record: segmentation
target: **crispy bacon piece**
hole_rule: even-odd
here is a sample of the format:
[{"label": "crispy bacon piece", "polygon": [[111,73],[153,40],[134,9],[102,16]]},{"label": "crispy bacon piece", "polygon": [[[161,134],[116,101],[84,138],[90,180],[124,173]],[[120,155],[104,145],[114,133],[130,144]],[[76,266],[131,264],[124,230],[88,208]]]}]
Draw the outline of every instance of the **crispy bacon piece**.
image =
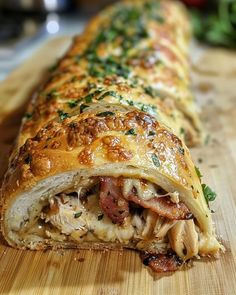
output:
[{"label": "crispy bacon piece", "polygon": [[173,220],[185,220],[193,218],[192,214],[189,210],[184,203],[180,202],[176,204],[176,203],[171,202],[171,201],[168,196],[164,197],[156,197],[149,200],[144,200],[140,198],[133,193],[131,191],[131,194],[125,197],[128,201],[131,201],[141,206],[142,207],[147,208],[151,210],[161,216]]},{"label": "crispy bacon piece", "polygon": [[122,182],[119,179],[111,177],[100,177],[100,198],[99,203],[102,210],[112,221],[113,223],[117,224],[121,224],[123,223],[125,218],[129,215],[129,206],[128,201],[124,199],[121,189]]},{"label": "crispy bacon piece", "polygon": [[141,252],[140,256],[144,265],[149,266],[153,271],[158,273],[167,272],[172,272],[178,270],[178,269],[183,263],[183,262],[175,253],[171,252],[170,252],[166,254],[152,254],[145,252]]}]

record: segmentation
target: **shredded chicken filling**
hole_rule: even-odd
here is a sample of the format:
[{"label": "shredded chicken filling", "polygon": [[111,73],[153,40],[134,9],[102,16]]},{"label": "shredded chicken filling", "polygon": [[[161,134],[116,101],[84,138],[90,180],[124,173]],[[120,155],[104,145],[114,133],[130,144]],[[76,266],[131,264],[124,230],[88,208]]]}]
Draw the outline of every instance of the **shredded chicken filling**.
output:
[{"label": "shredded chicken filling", "polygon": [[[180,197],[178,192],[167,193],[156,185],[144,180],[119,178],[120,179],[99,177],[85,180],[79,183],[79,187],[68,189],[61,193],[49,198],[48,204],[43,207],[37,226],[37,233],[46,238],[50,238],[57,241],[71,241],[77,243],[93,241],[97,241],[119,243],[126,245],[133,246],[137,249],[157,253],[165,253],[171,247],[181,258],[186,259],[197,255],[198,251],[198,230],[195,225],[192,216],[180,202]],[[35,227],[30,229],[31,233],[35,232]],[[173,217],[169,219],[166,215]],[[109,216],[109,209],[112,213]],[[179,209],[180,213],[176,214]]]}]

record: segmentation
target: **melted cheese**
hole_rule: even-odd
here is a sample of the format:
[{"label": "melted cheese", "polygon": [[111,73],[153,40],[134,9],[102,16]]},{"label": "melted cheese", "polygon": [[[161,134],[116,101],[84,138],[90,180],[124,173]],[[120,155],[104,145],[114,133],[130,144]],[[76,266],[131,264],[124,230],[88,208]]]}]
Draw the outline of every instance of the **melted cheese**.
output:
[{"label": "melted cheese", "polygon": [[[188,259],[198,254],[199,246],[199,235],[195,228],[194,220],[182,221],[169,220],[160,216],[149,209],[144,209],[141,215],[135,213],[126,218],[124,224],[121,225],[115,224],[106,216],[102,212],[99,206],[98,192],[87,197],[87,202],[82,203],[79,197],[71,196],[64,194],[50,198],[49,202],[51,206],[51,210],[47,213],[42,213],[41,216],[47,224],[53,225],[53,229],[46,227],[45,235],[57,241],[70,240],[79,243],[93,241],[100,241],[114,243],[118,242],[123,244],[127,244],[135,242],[135,247],[140,250],[147,249],[165,253],[170,242],[171,246],[180,257],[184,259]],[[157,186],[149,182],[145,183],[137,179],[124,179],[123,194],[129,194],[134,187],[137,191],[137,195],[144,200],[148,200],[154,197],[158,197],[157,190]],[[179,203],[179,192],[169,193],[168,194],[173,202]],[[84,186],[79,186],[76,190],[79,196],[82,188],[87,188]],[[86,182],[90,185],[92,183]]]},{"label": "melted cheese", "polygon": [[145,183],[142,183],[140,180],[136,179],[124,179],[123,193],[125,196],[129,194],[133,188],[135,188],[138,196],[139,197],[144,200],[149,200],[155,197],[158,197],[157,191],[157,187],[156,185],[149,182]]}]

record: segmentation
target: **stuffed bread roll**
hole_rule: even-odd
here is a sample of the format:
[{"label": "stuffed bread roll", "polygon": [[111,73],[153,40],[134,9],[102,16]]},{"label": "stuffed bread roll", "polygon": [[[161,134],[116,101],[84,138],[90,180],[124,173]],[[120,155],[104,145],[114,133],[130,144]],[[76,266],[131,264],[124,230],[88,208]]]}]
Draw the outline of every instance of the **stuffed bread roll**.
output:
[{"label": "stuffed bread roll", "polygon": [[[69,51],[57,64],[50,78],[33,100],[27,112],[25,122],[17,145],[22,145],[28,137],[34,136],[45,123],[58,115],[58,109],[69,113],[77,105],[100,100],[128,105],[132,105],[155,116],[169,126],[177,136],[183,137],[188,147],[195,145],[200,142],[200,125],[197,113],[197,108],[190,90],[189,65],[187,51],[190,32],[190,28],[186,14],[181,5],[167,1],[131,1],[110,6],[90,23],[83,34],[75,39]],[[157,114],[163,114],[161,118]]]},{"label": "stuffed bread roll", "polygon": [[75,248],[108,248],[125,247],[139,250],[154,254],[166,254],[171,248],[183,261],[198,255],[216,254],[220,247],[215,237],[210,212],[203,194],[200,182],[186,146],[180,140],[153,117],[130,106],[99,103],[101,104],[91,104],[81,112],[75,112],[63,120],[54,120],[42,128],[34,138],[28,139],[12,162],[6,175],[3,190],[3,233],[9,244],[19,248],[42,249],[50,247]]},{"label": "stuffed bread roll", "polygon": [[[173,22],[166,17],[173,12],[180,25],[185,23],[178,15],[183,13],[178,5],[167,1],[161,2],[156,15],[152,15],[150,5],[157,5],[150,1],[133,3],[119,4],[109,9],[91,23],[85,33],[75,41],[68,53],[60,62],[49,80],[31,102],[11,157],[2,188],[3,214],[2,228],[4,237],[11,246],[19,248],[45,249],[50,247],[96,249],[132,248],[141,251],[144,263],[149,265],[156,271],[176,270],[184,261],[199,255],[216,255],[221,247],[215,237],[210,211],[204,196],[200,181],[186,146],[181,138],[183,128],[187,128],[189,135],[183,139],[193,139],[198,137],[194,117],[176,103],[178,99],[169,93],[164,95],[148,84],[155,72],[149,72],[144,69],[145,75],[125,59],[137,48],[136,53],[148,51],[144,45],[154,35],[150,32],[144,34],[144,25],[149,29],[149,18],[153,26],[164,16],[167,20],[161,25],[166,26],[166,35],[170,31],[171,40],[177,38],[175,51],[180,60],[186,60],[183,40],[188,39],[185,27],[173,33]],[[165,68],[183,77],[183,93],[188,91],[187,65],[173,66],[166,64]],[[127,15],[129,38],[132,42],[124,46],[123,41],[125,20],[123,15]],[[168,78],[164,69],[158,79],[168,88],[163,81]],[[163,35],[160,31],[159,41]],[[113,13],[117,13],[115,19]]]}]

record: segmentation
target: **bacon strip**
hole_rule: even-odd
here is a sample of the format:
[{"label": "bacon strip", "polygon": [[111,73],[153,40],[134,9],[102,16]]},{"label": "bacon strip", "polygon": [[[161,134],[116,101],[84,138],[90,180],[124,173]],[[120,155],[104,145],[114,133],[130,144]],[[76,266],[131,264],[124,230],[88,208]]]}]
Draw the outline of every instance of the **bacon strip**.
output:
[{"label": "bacon strip", "polygon": [[172,272],[178,270],[178,269],[183,263],[183,261],[175,254],[176,253],[170,252],[166,254],[151,254],[146,252],[142,252],[140,255],[142,261],[144,265],[149,266],[153,271],[158,273],[167,272]]},{"label": "bacon strip", "polygon": [[103,212],[111,219],[113,223],[117,224],[121,224],[123,223],[125,218],[129,215],[129,206],[128,201],[124,199],[121,189],[122,182],[119,182],[119,179],[111,177],[101,177],[100,180],[100,197],[99,204]]},{"label": "bacon strip", "polygon": [[125,217],[129,216],[129,201],[133,202],[144,208],[149,209],[161,216],[167,218],[171,220],[187,220],[193,218],[192,214],[189,210],[184,203],[180,202],[178,204],[171,202],[168,196],[156,197],[149,200],[144,200],[137,196],[133,189],[128,196],[123,196],[121,188],[123,184],[122,178],[104,177],[100,177],[100,206],[104,213],[111,219],[113,223],[119,224],[123,224]]},{"label": "bacon strip", "polygon": [[124,197],[129,201],[131,201],[141,206],[142,207],[150,209],[154,212],[163,217],[165,217],[172,220],[182,220],[191,219],[193,216],[191,212],[189,210],[184,203],[180,202],[177,204],[170,201],[169,197],[159,197],[153,198],[149,200],[144,200],[135,195],[135,194],[131,193],[130,195]]}]

